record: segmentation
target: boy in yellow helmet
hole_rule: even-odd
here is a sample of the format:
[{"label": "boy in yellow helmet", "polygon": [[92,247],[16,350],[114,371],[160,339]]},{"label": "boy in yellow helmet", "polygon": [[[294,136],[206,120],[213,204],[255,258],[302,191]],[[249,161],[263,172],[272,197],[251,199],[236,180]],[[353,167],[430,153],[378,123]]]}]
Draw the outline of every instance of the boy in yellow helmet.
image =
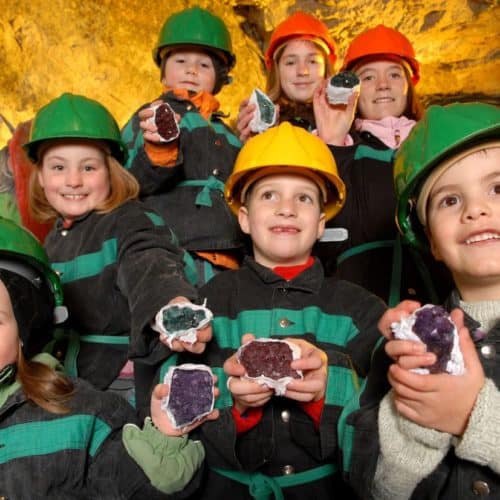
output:
[{"label": "boy in yellow helmet", "polygon": [[[226,200],[238,219],[243,232],[250,237],[254,256],[247,257],[239,270],[222,272],[199,290],[214,314],[212,339],[204,353],[195,359],[211,366],[219,378],[221,393],[218,406],[222,414],[217,423],[205,423],[201,429],[201,438],[207,451],[209,471],[202,498],[256,498],[273,493],[280,498],[282,488],[286,498],[349,498],[349,493],[334,466],[337,451],[336,424],[341,409],[354,394],[370,366],[370,352],[379,338],[376,323],[385,309],[381,300],[355,285],[325,277],[320,262],[311,256],[311,249],[324,230],[325,221],[334,216],[344,204],[345,190],[328,147],[319,138],[286,122],[249,140],[242,149],[225,189]],[[278,397],[273,390],[247,379],[234,355],[242,342],[257,338],[286,339],[300,347],[302,356],[291,364],[293,369],[302,370],[304,378],[290,382],[283,397]]]}]

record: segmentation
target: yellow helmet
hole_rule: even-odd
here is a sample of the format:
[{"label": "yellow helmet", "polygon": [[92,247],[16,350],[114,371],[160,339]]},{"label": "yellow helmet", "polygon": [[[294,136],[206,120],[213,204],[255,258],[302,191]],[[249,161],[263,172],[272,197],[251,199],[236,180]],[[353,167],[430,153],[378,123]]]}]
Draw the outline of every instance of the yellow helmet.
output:
[{"label": "yellow helmet", "polygon": [[244,196],[250,184],[256,181],[260,177],[277,173],[294,173],[304,175],[314,180],[319,186],[323,194],[326,220],[333,218],[341,209],[344,204],[346,192],[344,183],[339,177],[336,164],[332,154],[324,142],[316,136],[299,127],[292,126],[289,122],[284,122],[278,126],[273,127],[249,140],[242,148],[237,158],[232,172],[225,185],[225,198],[231,210],[236,214],[244,201]]}]

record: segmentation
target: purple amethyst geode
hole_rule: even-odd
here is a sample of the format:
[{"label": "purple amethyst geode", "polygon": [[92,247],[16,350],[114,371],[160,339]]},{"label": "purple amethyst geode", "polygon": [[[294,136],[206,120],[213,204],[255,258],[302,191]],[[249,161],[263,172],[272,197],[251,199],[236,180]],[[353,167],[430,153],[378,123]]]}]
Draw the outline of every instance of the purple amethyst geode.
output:
[{"label": "purple amethyst geode", "polygon": [[427,347],[427,351],[435,354],[437,358],[436,364],[417,370],[422,373],[439,373],[446,372],[454,374],[459,374],[463,373],[463,358],[458,346],[458,333],[456,327],[447,311],[441,306],[428,304],[416,310],[413,314],[397,323],[391,325],[396,338],[415,340],[425,343]]},{"label": "purple amethyst geode", "polygon": [[162,407],[168,414],[175,428],[181,428],[191,424],[202,418],[211,412],[214,406],[214,397],[213,376],[209,367],[205,365],[186,364],[170,368],[164,382],[170,385],[170,389],[168,397]]}]

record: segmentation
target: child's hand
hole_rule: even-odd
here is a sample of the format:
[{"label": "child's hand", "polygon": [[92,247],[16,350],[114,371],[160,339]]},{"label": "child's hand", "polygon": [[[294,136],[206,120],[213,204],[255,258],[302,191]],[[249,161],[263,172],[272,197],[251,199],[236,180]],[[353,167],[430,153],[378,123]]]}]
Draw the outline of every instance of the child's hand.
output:
[{"label": "child's hand", "polygon": [[[190,352],[196,354],[202,354],[206,348],[206,344],[212,340],[212,327],[210,322],[205,326],[197,330],[197,338],[194,344],[177,339],[172,340],[170,345],[165,336],[160,335],[160,341],[174,352]],[[187,303],[191,303],[191,301],[185,297],[179,296],[170,300],[167,305]]]},{"label": "child's hand", "polygon": [[[151,418],[156,428],[157,428],[163,433],[169,436],[180,436],[190,432],[206,421],[218,419],[219,414],[219,410],[215,409],[208,415],[194,423],[181,429],[175,429],[166,412],[161,409],[162,400],[168,396],[169,390],[169,386],[166,384],[157,384],[152,393],[150,406],[151,412]],[[214,394],[216,398],[218,397],[220,392],[216,386],[214,389]],[[214,385],[217,381],[217,377],[214,375]]]},{"label": "child's hand", "polygon": [[393,338],[393,333],[390,324],[399,322],[402,318],[407,317],[422,305],[418,301],[404,300],[395,307],[393,308],[387,309],[378,322],[378,328],[384,337],[391,339]]},{"label": "child's hand", "polygon": [[[245,368],[239,363],[235,354],[234,354],[224,362],[224,371],[228,376],[227,387],[233,397],[234,406],[240,414],[244,413],[248,408],[264,406],[271,398],[274,394],[273,390],[250,380],[242,378],[245,374]],[[255,340],[255,336],[251,334],[245,334],[242,338],[242,344]]]},{"label": "child's hand", "polygon": [[463,325],[463,316],[461,311],[455,310],[452,314],[452,318],[457,325],[459,332],[460,348],[464,357],[465,367],[465,373],[460,376],[445,374],[438,374],[420,375],[407,370],[423,365],[415,357],[413,367],[411,361],[411,356],[406,358],[404,362],[406,368],[401,368],[402,358],[399,358],[398,363],[391,366],[388,375],[389,381],[394,390],[394,399],[396,408],[402,415],[420,425],[460,436],[464,432],[478,394],[484,384],[485,379],[484,372],[473,342],[470,337],[468,330]]},{"label": "child's hand", "polygon": [[[143,131],[144,140],[155,143],[161,143],[161,138],[158,132],[158,129],[154,121],[149,120],[154,116],[154,107],[163,104],[164,101],[158,100],[151,103],[150,106],[139,111],[138,115],[140,120],[140,126]],[[175,112],[175,119],[178,124],[180,120],[180,115]]]},{"label": "child's hand", "polygon": [[249,104],[249,99],[246,99],[241,102],[236,126],[239,133],[239,138],[242,142],[246,142],[249,138],[256,134],[250,130],[250,122],[255,114],[256,108],[256,104]]},{"label": "child's hand", "polygon": [[317,87],[313,96],[313,107],[318,136],[327,144],[342,146],[345,144],[345,139],[349,132],[354,118],[359,93],[355,92],[349,98],[347,105],[333,105],[328,102],[326,91],[327,83],[326,79],[322,84]]},{"label": "child's hand", "polygon": [[328,360],[326,353],[315,346],[304,340],[295,338],[285,339],[296,344],[301,348],[301,358],[293,361],[290,366],[296,370],[302,370],[304,376],[304,380],[294,380],[288,384],[285,396],[291,399],[302,402],[317,401],[324,397],[326,389]]}]

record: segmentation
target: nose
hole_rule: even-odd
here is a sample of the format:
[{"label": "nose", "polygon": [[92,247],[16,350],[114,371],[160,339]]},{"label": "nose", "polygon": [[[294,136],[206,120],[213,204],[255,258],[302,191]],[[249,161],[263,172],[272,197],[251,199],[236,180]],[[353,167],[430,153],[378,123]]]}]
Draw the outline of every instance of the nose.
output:
[{"label": "nose", "polygon": [[377,90],[384,90],[388,88],[389,88],[389,79],[383,74],[377,76]]},{"label": "nose", "polygon": [[491,215],[491,210],[489,205],[486,200],[478,199],[466,201],[464,208],[462,218],[464,222],[468,222],[477,220],[478,218]]},{"label": "nose", "polygon": [[284,198],[282,199],[281,199],[276,208],[276,215],[282,216],[285,217],[295,217],[296,215],[296,210],[295,205],[292,199]]},{"label": "nose", "polygon": [[300,61],[298,64],[297,68],[297,72],[299,76],[308,76],[309,74],[309,67],[306,61]]},{"label": "nose", "polygon": [[67,187],[68,186],[74,188],[82,185],[82,175],[79,169],[68,169],[66,173],[66,178],[65,178]]},{"label": "nose", "polygon": [[197,74],[197,68],[195,63],[191,62],[186,64],[186,73],[194,75]]}]

